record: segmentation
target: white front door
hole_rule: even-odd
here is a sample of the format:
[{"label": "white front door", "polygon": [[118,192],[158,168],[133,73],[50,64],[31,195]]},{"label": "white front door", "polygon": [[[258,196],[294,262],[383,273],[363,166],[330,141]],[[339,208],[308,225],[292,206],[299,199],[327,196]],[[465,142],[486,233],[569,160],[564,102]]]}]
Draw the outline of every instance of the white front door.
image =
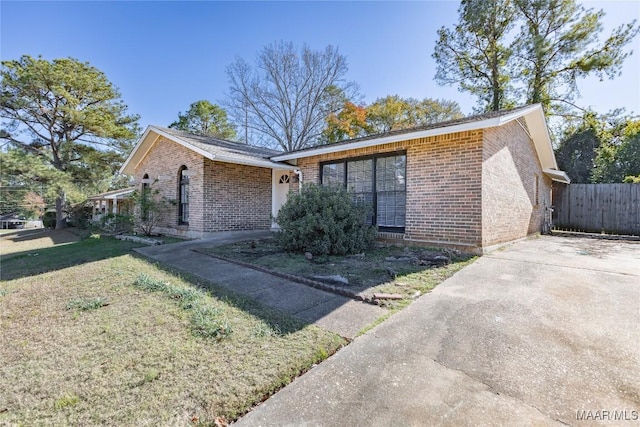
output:
[{"label": "white front door", "polygon": [[[276,217],[282,205],[286,202],[289,189],[289,184],[290,180],[289,171],[285,171],[273,169],[272,172],[272,217]],[[272,228],[278,228],[276,223],[272,221]]]}]

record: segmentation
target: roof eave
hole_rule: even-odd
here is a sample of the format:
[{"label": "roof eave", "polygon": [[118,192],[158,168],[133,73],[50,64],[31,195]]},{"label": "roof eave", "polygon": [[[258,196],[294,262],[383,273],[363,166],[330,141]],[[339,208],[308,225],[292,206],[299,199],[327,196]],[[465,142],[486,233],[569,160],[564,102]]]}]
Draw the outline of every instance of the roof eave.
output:
[{"label": "roof eave", "polygon": [[282,163],[278,163],[267,160],[262,161],[258,160],[242,159],[228,158],[223,156],[215,155],[210,159],[212,160],[227,163],[239,164],[243,165],[252,166],[263,167],[272,169],[293,170],[297,169],[296,167],[288,164]]},{"label": "roof eave", "polygon": [[550,177],[553,181],[559,182],[567,184],[570,184],[571,180],[569,176],[566,173],[566,172],[554,169],[544,169],[543,172],[544,173]]},{"label": "roof eave", "polygon": [[152,129],[152,127],[148,126],[144,133],[139,139],[129,155],[119,170],[119,173],[129,175],[133,174],[134,170],[130,170],[131,164],[132,161],[148,136]]},{"label": "roof eave", "polygon": [[[177,136],[168,133],[154,126],[148,126],[123,165],[120,169],[120,173],[129,175],[133,175],[140,162],[146,157],[146,154],[156,141],[147,140],[152,132],[158,136],[161,136],[203,156],[208,159],[228,163],[239,164],[251,166],[266,167],[266,168],[291,170],[296,168],[289,165],[282,163],[273,162],[267,159],[263,160],[257,159],[245,159],[231,158],[208,152],[199,148]],[[147,149],[140,156],[139,152],[144,149],[144,145],[148,145]]]},{"label": "roof eave", "polygon": [[524,116],[532,141],[533,140],[536,151],[542,167],[544,169],[557,170],[558,168],[548,129],[542,108],[538,103],[533,107],[539,107],[535,109],[528,111]]},{"label": "roof eave", "polygon": [[348,143],[331,145],[324,145],[320,147],[302,152],[287,153],[270,157],[274,161],[286,161],[318,155],[368,147],[413,139],[423,138],[458,132],[470,131],[485,128],[501,126],[518,118],[528,115],[537,110],[543,111],[539,104],[535,104],[528,107],[503,116],[495,117],[471,122],[448,126],[434,128],[418,131],[386,136]]}]

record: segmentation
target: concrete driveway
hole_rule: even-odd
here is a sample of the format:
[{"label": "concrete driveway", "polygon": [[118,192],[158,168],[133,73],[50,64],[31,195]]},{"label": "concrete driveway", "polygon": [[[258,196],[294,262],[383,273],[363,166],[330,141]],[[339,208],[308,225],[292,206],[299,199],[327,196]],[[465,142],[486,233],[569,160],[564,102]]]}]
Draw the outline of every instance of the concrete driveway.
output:
[{"label": "concrete driveway", "polygon": [[432,292],[366,334],[276,394],[238,422],[239,426],[323,425],[327,426],[452,425],[638,425],[640,406],[640,243],[551,236],[544,236],[518,243],[483,257],[440,285]]}]

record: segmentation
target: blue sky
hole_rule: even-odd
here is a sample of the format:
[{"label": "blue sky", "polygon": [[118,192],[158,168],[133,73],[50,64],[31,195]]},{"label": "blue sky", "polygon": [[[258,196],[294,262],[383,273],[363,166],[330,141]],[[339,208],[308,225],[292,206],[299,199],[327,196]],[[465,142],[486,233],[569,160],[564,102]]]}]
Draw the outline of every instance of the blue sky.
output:
[{"label": "blue sky", "polygon": [[[366,103],[390,94],[420,98],[443,98],[459,101],[464,114],[471,114],[475,99],[450,87],[440,87],[434,82],[435,64],[431,56],[435,43],[437,28],[452,25],[457,21],[457,1],[392,2],[126,2],[17,2],[2,0],[0,4],[0,56],[3,60],[19,58],[22,54],[41,55],[47,59],[71,56],[100,68],[118,88],[131,113],[140,114],[142,127],[153,124],[166,126],[176,119],[179,111],[185,111],[190,103],[200,99],[218,102],[224,98],[228,85],[225,69],[237,55],[251,61],[262,46],[276,40],[291,41],[320,49],[329,44],[338,46],[349,62],[348,79],[358,82]],[[636,37],[631,47],[635,52],[626,62],[622,76],[613,81],[590,78],[581,82],[579,87],[582,97],[577,103],[603,112],[623,106],[629,112],[640,113],[640,37]],[[640,1],[584,2],[585,6],[605,9],[605,35],[615,26],[640,16]]]}]

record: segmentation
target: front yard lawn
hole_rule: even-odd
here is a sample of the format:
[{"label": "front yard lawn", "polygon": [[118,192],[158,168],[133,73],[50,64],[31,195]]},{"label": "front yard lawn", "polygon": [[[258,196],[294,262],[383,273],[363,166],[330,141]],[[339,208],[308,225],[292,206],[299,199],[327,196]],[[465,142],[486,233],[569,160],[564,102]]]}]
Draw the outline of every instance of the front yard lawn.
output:
[{"label": "front yard lawn", "polygon": [[179,277],[129,253],[138,244],[107,238],[91,238],[75,241],[58,236],[59,245],[47,248],[30,247],[7,259],[1,259],[0,316],[0,425],[213,425],[218,421],[232,421],[296,376],[334,352],[346,342],[339,336],[312,325],[305,325],[287,316],[190,277]]},{"label": "front yard lawn", "polygon": [[[361,254],[346,256],[317,256],[309,260],[304,254],[285,252],[279,247],[274,238],[257,241],[243,242],[208,248],[204,252],[230,259],[252,264],[279,272],[300,276],[336,286],[370,299],[376,294],[395,294],[401,296],[400,300],[380,299],[379,304],[392,309],[404,307],[416,297],[427,292],[475,259],[471,256],[460,254],[454,251],[413,247],[400,247],[380,243]],[[330,277],[340,276],[349,282],[343,285]]]}]

